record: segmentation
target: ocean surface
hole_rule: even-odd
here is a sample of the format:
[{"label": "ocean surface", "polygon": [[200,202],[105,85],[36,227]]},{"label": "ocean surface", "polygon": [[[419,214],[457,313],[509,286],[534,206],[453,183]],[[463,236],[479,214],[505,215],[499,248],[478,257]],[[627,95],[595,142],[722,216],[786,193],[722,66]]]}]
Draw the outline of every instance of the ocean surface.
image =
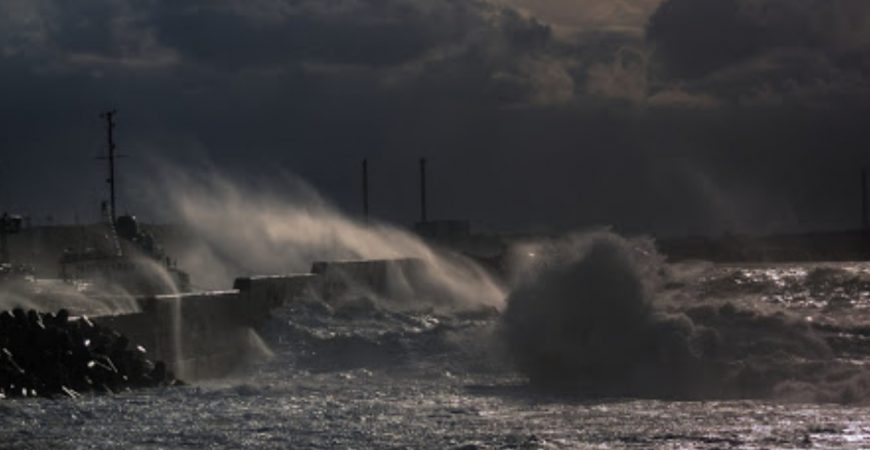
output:
[{"label": "ocean surface", "polygon": [[[334,304],[312,299],[283,307],[257,332],[273,356],[241,369],[231,377],[179,387],[90,396],[75,400],[22,399],[0,401],[0,448],[458,448],[533,449],[596,448],[870,448],[870,369],[870,263],[735,264],[723,265],[697,262],[655,266],[657,282],[637,284],[642,292],[609,292],[633,283],[632,279],[604,280],[600,286],[566,286],[562,289],[525,288],[505,313],[488,309],[447,311],[406,302],[399,306],[362,298]],[[570,280],[599,280],[621,270],[612,268],[625,260],[591,256],[561,273],[541,280],[547,286]],[[525,323],[523,301],[554,310]],[[575,296],[606,299],[605,305],[572,308]],[[545,295],[565,297],[561,301],[525,300]],[[633,266],[626,276],[641,277],[643,270]]]}]

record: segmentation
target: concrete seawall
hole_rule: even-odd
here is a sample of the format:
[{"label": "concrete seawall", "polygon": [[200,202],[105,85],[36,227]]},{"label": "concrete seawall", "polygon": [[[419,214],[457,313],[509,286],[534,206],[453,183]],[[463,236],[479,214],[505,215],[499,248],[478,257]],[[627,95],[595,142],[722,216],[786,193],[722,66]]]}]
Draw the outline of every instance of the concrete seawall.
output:
[{"label": "concrete seawall", "polygon": [[150,358],[164,361],[180,377],[189,381],[222,376],[231,371],[246,359],[256,357],[254,327],[269,316],[269,311],[294,298],[296,294],[307,286],[310,275],[280,276],[241,278],[236,280],[237,290],[202,292],[137,298],[142,310],[137,313],[92,318],[95,322],[119,331],[138,345],[142,345]]},{"label": "concrete seawall", "polygon": [[402,292],[407,292],[422,269],[423,262],[412,259],[393,260],[322,262],[314,263],[311,274],[303,274],[242,277],[235,280],[232,290],[164,295],[136,298],[142,310],[136,313],[92,318],[95,322],[114,329],[129,337],[135,344],[144,346],[150,358],[164,361],[180,378],[190,381],[223,376],[257,352],[256,336],[252,330],[269,317],[270,311],[304,297],[316,297],[327,299],[360,288],[373,295],[388,296],[397,292],[394,280],[401,280]]},{"label": "concrete seawall", "polygon": [[254,324],[254,320],[241,301],[241,293],[236,290],[150,297],[137,299],[143,309],[139,313],[93,318],[97,323],[115,329],[130,338],[132,342],[144,346],[150,358],[164,361],[178,376],[193,379],[207,378],[211,375],[219,375],[232,368],[229,364],[231,356],[238,355],[244,344],[246,335]]}]

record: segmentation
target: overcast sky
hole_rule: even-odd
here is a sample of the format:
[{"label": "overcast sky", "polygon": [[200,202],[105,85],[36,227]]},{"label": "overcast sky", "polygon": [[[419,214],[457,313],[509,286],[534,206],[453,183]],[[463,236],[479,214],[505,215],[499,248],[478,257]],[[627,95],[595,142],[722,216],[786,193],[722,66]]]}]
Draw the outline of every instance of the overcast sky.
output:
[{"label": "overcast sky", "polygon": [[[685,234],[853,227],[860,223],[860,169],[870,163],[870,2],[863,0],[129,0],[100,1],[0,0],[0,207],[65,221],[93,218],[104,192],[102,166],[93,158],[106,150],[99,112],[110,107],[119,109],[117,135],[122,176],[149,179],[159,158],[196,172],[212,165],[236,177],[270,177],[283,170],[299,175],[344,210],[359,213],[359,160],[370,158],[372,213],[405,224],[417,218],[417,158],[430,159],[430,218],[468,218],[482,227],[505,229],[566,229],[604,223],[625,231],[680,235]],[[126,181],[120,205],[147,217],[149,207],[135,203],[139,196]]]}]

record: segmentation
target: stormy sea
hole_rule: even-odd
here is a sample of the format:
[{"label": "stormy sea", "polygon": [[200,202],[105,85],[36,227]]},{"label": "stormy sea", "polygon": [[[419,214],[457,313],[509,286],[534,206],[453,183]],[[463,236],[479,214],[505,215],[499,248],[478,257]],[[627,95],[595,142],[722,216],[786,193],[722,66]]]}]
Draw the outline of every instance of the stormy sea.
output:
[{"label": "stormy sea", "polygon": [[279,308],[258,331],[264,357],[221,379],[106,395],[86,395],[78,399],[0,399],[0,448],[497,448],[870,448],[870,263],[716,264],[705,262],[666,263],[651,241],[599,232],[516,245],[503,287],[506,298],[501,306],[470,302],[434,302],[427,298],[380,299],[361,291],[338,299],[300,298]]}]

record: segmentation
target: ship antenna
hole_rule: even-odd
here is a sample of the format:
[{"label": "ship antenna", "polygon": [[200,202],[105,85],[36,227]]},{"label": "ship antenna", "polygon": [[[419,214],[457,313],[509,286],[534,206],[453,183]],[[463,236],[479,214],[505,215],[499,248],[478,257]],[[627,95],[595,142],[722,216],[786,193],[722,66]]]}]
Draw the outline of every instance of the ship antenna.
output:
[{"label": "ship antenna", "polygon": [[106,180],[109,186],[110,193],[109,208],[106,215],[108,220],[116,255],[121,256],[123,252],[115,227],[116,219],[116,191],[115,162],[116,158],[124,157],[115,153],[116,147],[114,140],[115,116],[117,113],[117,109],[111,109],[100,114],[101,118],[105,119],[106,123],[107,139],[107,155],[96,159],[108,160],[108,176]]},{"label": "ship antenna", "polygon": [[117,109],[113,109],[104,112],[99,116],[106,120],[107,144],[107,156],[97,158],[108,161],[108,176],[106,180],[109,186],[110,194],[110,208],[108,216],[113,225],[116,219],[116,188],[115,173],[116,145],[114,141],[114,129],[116,125],[114,118],[117,113]]}]

